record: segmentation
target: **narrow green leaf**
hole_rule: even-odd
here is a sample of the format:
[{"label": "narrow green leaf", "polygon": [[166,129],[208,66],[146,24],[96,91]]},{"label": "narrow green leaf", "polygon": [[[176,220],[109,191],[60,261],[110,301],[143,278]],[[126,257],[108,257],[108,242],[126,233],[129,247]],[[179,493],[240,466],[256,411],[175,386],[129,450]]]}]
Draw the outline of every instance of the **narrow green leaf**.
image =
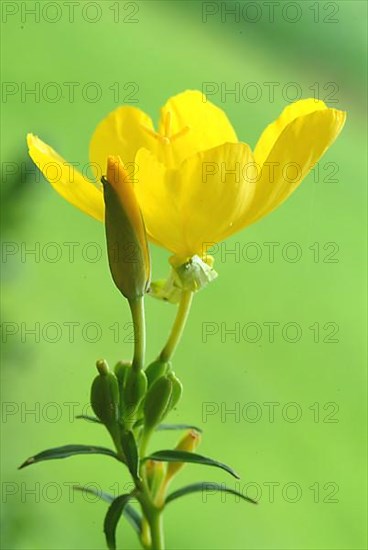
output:
[{"label": "narrow green leaf", "polygon": [[195,453],[185,451],[173,450],[163,450],[154,453],[144,458],[144,460],[148,460],[148,459],[167,462],[180,462],[200,464],[210,466],[217,467],[227,472],[237,479],[241,479],[240,478],[237,473],[231,468],[225,464],[207,457],[202,456]]},{"label": "narrow green leaf", "polygon": [[56,459],[60,459],[67,458],[71,456],[85,454],[101,454],[109,456],[118,459],[117,454],[113,451],[107,448],[103,447],[88,445],[68,445],[64,446],[46,450],[27,459],[18,469],[21,469],[32,464],[47,460]]},{"label": "narrow green leaf", "polygon": [[[130,505],[126,504],[123,510],[123,514],[132,526],[139,536],[140,536],[142,529],[142,519],[140,514]],[[80,486],[73,486],[74,489],[78,491],[88,493],[94,495],[98,497],[102,500],[110,504],[114,501],[115,497],[114,496],[101,491],[99,491],[93,488]]]},{"label": "narrow green leaf", "polygon": [[165,503],[166,505],[170,502],[188,494],[199,492],[208,491],[213,491],[232,494],[239,497],[244,500],[253,504],[259,504],[255,500],[231,488],[229,488],[221,484],[214,482],[197,482],[199,483],[194,483],[181,488],[167,496]]},{"label": "narrow green leaf", "polygon": [[104,492],[98,490],[94,488],[81,486],[77,485],[73,485],[73,489],[82,493],[87,493],[93,495],[110,504],[114,501],[114,496]]},{"label": "narrow green leaf", "polygon": [[108,509],[104,522],[104,531],[108,548],[111,550],[116,550],[116,528],[123,511],[129,500],[133,496],[130,494],[125,494],[119,496],[113,501]]},{"label": "narrow green leaf", "polygon": [[128,468],[130,472],[134,479],[139,479],[139,455],[137,446],[135,438],[133,432],[129,431],[122,434],[122,445]]},{"label": "narrow green leaf", "polygon": [[79,419],[81,419],[86,420],[90,422],[102,424],[102,423],[98,418],[94,416],[87,415],[81,414],[83,415],[78,415],[74,418]]},{"label": "narrow green leaf", "polygon": [[181,430],[192,429],[200,433],[202,433],[202,429],[192,425],[180,424],[161,424],[156,427],[156,431],[177,430]]}]

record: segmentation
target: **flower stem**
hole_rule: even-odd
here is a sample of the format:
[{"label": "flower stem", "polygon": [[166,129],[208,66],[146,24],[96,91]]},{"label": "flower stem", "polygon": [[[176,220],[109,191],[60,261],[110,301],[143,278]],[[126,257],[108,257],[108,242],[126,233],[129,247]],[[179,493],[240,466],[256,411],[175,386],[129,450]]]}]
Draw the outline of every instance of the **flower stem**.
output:
[{"label": "flower stem", "polygon": [[144,300],[143,297],[139,297],[138,299],[128,301],[131,311],[134,328],[134,354],[132,366],[134,370],[138,371],[143,369],[144,365],[145,349],[146,344],[145,323]]},{"label": "flower stem", "polygon": [[193,293],[192,291],[183,291],[181,299],[179,305],[176,317],[169,337],[166,344],[161,352],[160,357],[161,361],[167,361],[171,358],[174,353],[183,333],[184,329],[189,313],[192,301]]},{"label": "flower stem", "polygon": [[164,550],[165,546],[164,539],[163,522],[163,518],[162,513],[159,509],[151,516],[150,521],[151,538],[152,542],[151,549],[154,550]]}]

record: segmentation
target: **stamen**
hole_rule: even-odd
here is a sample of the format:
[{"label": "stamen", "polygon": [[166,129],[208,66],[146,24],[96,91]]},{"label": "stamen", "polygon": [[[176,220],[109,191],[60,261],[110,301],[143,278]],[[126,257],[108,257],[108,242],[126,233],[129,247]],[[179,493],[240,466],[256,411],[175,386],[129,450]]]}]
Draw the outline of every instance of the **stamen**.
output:
[{"label": "stamen", "polygon": [[142,124],[140,125],[142,128],[142,129],[152,137],[158,140],[161,140],[162,136],[161,136],[153,130]]},{"label": "stamen", "polygon": [[190,130],[190,127],[188,126],[186,126],[176,134],[170,138],[172,142],[182,137],[187,134]]}]

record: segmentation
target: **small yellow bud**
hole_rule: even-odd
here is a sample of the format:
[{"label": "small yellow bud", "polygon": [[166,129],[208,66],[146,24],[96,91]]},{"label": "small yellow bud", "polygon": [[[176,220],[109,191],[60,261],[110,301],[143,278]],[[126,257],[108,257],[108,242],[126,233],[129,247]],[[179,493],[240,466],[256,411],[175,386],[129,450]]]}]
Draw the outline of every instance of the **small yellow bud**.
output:
[{"label": "small yellow bud", "polygon": [[150,278],[150,259],[145,228],[141,212],[135,194],[133,186],[130,181],[120,157],[108,156],[106,178],[101,178],[104,187],[105,215],[105,225],[109,263],[112,276],[117,287],[128,300],[133,300],[144,295],[149,286]]},{"label": "small yellow bud", "polygon": [[[191,452],[195,451],[199,445],[201,440],[201,434],[195,430],[190,430],[180,441],[176,447],[175,450]],[[165,483],[166,484],[170,481],[185,464],[180,462],[172,462],[168,464],[167,469],[167,473]]]},{"label": "small yellow bud", "polygon": [[152,460],[148,460],[145,465],[145,470],[147,482],[152,496],[155,497],[160,488],[162,483],[165,478],[166,472],[166,463]]}]

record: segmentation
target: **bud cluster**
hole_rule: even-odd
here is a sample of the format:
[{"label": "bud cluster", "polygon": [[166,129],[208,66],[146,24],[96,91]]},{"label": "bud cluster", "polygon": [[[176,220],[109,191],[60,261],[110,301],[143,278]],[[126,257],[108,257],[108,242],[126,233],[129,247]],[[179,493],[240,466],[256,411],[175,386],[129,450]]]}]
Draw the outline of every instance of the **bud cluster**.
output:
[{"label": "bud cluster", "polygon": [[144,441],[178,403],[182,393],[182,384],[171,369],[171,363],[157,360],[150,364],[145,371],[133,369],[131,362],[118,361],[113,371],[109,369],[106,361],[100,359],[97,363],[97,369],[99,373],[93,381],[91,389],[91,403],[93,410],[100,422],[104,424],[109,432],[121,457],[124,458],[124,453],[122,449],[122,439],[127,432],[132,432],[137,442]]}]

